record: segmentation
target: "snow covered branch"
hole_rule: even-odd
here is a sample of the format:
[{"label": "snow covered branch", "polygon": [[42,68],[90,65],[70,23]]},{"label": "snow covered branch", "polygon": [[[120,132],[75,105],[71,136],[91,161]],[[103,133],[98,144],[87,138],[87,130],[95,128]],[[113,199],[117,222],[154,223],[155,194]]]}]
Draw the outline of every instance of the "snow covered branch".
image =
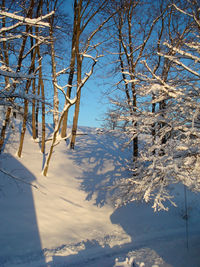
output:
[{"label": "snow covered branch", "polygon": [[[159,53],[157,54],[165,58],[167,58],[171,61],[172,61],[176,64],[180,66],[185,69],[185,70],[198,77],[200,77],[200,74],[189,67],[180,61],[174,56],[170,56],[165,54]],[[200,60],[199,58],[198,61]]]},{"label": "snow covered branch", "polygon": [[[46,15],[42,16],[39,17],[34,19],[28,18],[11,13],[3,11],[0,11],[0,15],[11,18],[17,20],[18,20],[24,24],[27,24],[32,25],[36,27],[50,27],[49,23],[41,21],[48,18],[54,14],[55,12],[53,11]],[[0,33],[4,31],[4,32],[7,31],[11,30],[13,26],[15,28],[21,24],[18,24],[20,23],[16,24],[7,28],[5,28],[1,29]]]}]

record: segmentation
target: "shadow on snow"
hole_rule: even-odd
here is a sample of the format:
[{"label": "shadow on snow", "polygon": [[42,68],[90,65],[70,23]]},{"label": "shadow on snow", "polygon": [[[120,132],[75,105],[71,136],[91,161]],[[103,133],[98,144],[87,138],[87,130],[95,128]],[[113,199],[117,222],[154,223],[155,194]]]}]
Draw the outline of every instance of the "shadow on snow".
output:
[{"label": "shadow on snow", "polygon": [[94,199],[95,205],[103,206],[106,202],[109,197],[112,193],[112,190],[109,188],[119,179],[128,177],[130,174],[127,167],[127,163],[131,158],[131,151],[126,148],[123,149],[124,139],[120,139],[120,138],[111,134],[98,134],[90,133],[86,135],[78,135],[77,138],[74,154],[70,151],[69,155],[82,170],[82,177],[77,177],[81,182],[81,189],[85,191],[87,194],[86,200]]},{"label": "shadow on snow", "polygon": [[[1,216],[0,225],[1,238],[0,241],[1,246],[0,255],[0,267],[10,263],[14,267],[17,263],[21,263],[29,265],[29,263],[35,260],[39,261],[39,266],[46,266],[44,256],[42,250],[36,214],[31,186],[18,181],[5,174],[0,171],[0,212]],[[0,158],[0,168],[7,171],[7,172],[16,177],[23,179],[27,182],[32,183],[36,178],[14,157],[9,154],[2,154]]]},{"label": "shadow on snow", "polygon": [[[112,248],[107,246],[103,247],[99,245],[97,241],[91,240],[83,243],[84,249],[79,251],[77,255],[70,255],[63,258],[65,263],[74,266],[79,262],[85,263],[88,266],[100,266],[101,262],[106,266],[113,266],[115,258],[119,255],[132,256],[136,261],[141,262],[145,261],[145,266],[151,266],[154,264],[165,267],[174,266],[178,267],[186,266],[190,266],[191,260],[195,267],[200,266],[200,260],[198,253],[200,247],[199,238],[199,233],[195,232],[197,228],[197,223],[194,219],[196,215],[194,206],[189,222],[191,233],[190,231],[189,251],[186,247],[185,222],[183,215],[184,204],[181,196],[178,200],[179,208],[170,207],[169,212],[161,212],[155,213],[150,205],[145,204],[138,202],[130,203],[115,210],[110,218],[112,223],[120,225],[123,229],[131,238],[131,243],[120,246],[116,246]],[[95,205],[103,206],[108,200],[111,194],[109,187],[120,178],[126,178],[130,174],[126,167],[128,162],[131,158],[131,153],[128,149],[120,150],[122,148],[124,141],[109,134],[93,134],[95,133],[81,136],[77,136],[75,151],[66,152],[70,154],[68,154],[82,170],[83,175],[77,178],[81,183],[81,189],[87,193],[87,200],[94,200]],[[59,263],[62,257],[54,257],[54,263]],[[193,201],[191,193],[191,205],[193,205],[195,200],[195,195]]]}]

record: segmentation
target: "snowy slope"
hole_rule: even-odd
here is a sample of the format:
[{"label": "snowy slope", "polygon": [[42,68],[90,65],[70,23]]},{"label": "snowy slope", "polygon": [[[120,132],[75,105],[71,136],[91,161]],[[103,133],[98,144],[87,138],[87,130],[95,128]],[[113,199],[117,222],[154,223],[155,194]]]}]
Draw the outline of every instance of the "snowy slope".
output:
[{"label": "snowy slope", "polygon": [[[15,133],[10,135],[3,153],[0,158],[0,168],[19,178],[31,183],[39,189],[15,180],[4,173],[0,172],[0,211],[1,215],[0,226],[0,266],[8,267],[13,266],[95,266],[132,266],[133,261],[136,266],[172,266],[195,267],[200,266],[200,258],[199,254],[200,244],[199,238],[200,234],[199,225],[200,212],[199,203],[200,196],[187,191],[189,218],[188,223],[189,249],[187,249],[184,195],[184,188],[180,185],[172,188],[178,208],[171,207],[169,212],[154,213],[150,205],[142,203],[132,203],[124,207],[115,209],[113,204],[109,187],[114,181],[129,174],[126,168],[126,163],[131,153],[126,149],[120,150],[122,141],[108,133],[97,134],[96,129],[86,128],[80,128],[75,151],[69,151],[67,142],[61,141],[55,148],[48,176],[44,178],[41,173],[44,157],[39,151],[39,144],[32,141],[30,134],[30,128],[27,132],[23,154],[23,158],[19,159],[15,155],[18,144],[19,124],[15,125]],[[49,124],[48,128],[50,137],[51,126]],[[49,143],[47,142],[46,157]]]}]

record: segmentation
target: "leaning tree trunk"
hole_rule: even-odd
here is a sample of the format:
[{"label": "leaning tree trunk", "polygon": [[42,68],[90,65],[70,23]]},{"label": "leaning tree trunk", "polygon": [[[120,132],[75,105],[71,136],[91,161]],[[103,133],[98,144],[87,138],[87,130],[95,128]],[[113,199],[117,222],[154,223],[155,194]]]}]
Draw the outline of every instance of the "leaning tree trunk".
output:
[{"label": "leaning tree trunk", "polygon": [[63,112],[62,112],[57,125],[54,130],[53,137],[52,136],[52,141],[48,155],[46,160],[45,163],[43,171],[43,175],[46,176],[47,176],[49,166],[50,162],[53,152],[54,147],[56,142],[58,133],[62,123],[65,111],[69,109],[71,106],[71,104],[69,103],[67,104],[66,104],[63,110]]}]

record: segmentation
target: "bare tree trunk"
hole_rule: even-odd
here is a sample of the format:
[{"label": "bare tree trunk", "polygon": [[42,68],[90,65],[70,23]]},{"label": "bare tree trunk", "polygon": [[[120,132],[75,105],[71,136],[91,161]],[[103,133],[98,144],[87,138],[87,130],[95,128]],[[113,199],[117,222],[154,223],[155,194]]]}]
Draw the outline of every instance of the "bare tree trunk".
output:
[{"label": "bare tree trunk", "polygon": [[[59,119],[59,105],[58,90],[56,84],[57,84],[56,67],[55,53],[54,38],[54,14],[53,16],[49,18],[49,25],[50,23],[49,32],[50,39],[51,57],[52,75],[53,80],[52,81],[54,90],[53,107],[53,125],[55,129]],[[47,8],[48,14],[50,11],[50,3],[53,4],[53,1],[47,1]],[[55,12],[56,8],[58,0],[56,0],[54,3],[54,10]]]},{"label": "bare tree trunk", "polygon": [[73,119],[73,123],[71,136],[70,147],[72,149],[74,149],[75,145],[76,134],[77,132],[78,119],[79,113],[80,103],[81,89],[77,94],[77,101],[75,105],[75,110]]},{"label": "bare tree trunk", "polygon": [[23,120],[21,133],[20,138],[20,142],[17,154],[19,158],[20,157],[21,157],[23,146],[26,129],[26,126],[28,114],[28,101],[26,98],[24,101],[24,111]]},{"label": "bare tree trunk", "polygon": [[[37,138],[36,133],[36,125],[35,110],[36,109],[35,105],[36,103],[35,98],[33,98],[32,103],[32,136],[34,140]],[[33,79],[32,84],[32,92],[34,96],[36,95],[35,80],[36,79]],[[31,47],[33,47],[34,43],[32,35],[30,38],[31,42]],[[31,60],[32,60],[34,55],[34,51],[32,49],[31,54]],[[31,34],[33,33],[33,29],[32,26],[30,30]],[[35,69],[35,65],[34,63],[33,70],[34,71]]]},{"label": "bare tree trunk", "polygon": [[[75,68],[75,52],[73,47],[71,58],[70,68],[70,72],[68,82],[67,95],[70,99],[71,96],[71,92],[72,88],[73,79]],[[61,136],[62,138],[66,137],[67,127],[68,114],[68,110],[67,109],[64,115],[62,127],[61,132]]]},{"label": "bare tree trunk", "polygon": [[37,49],[39,65],[39,85],[41,90],[42,102],[42,135],[41,152],[44,153],[45,151],[45,100],[44,85],[42,77],[42,58],[40,54],[40,49],[38,45]]},{"label": "bare tree trunk", "polygon": [[45,132],[46,134],[45,129],[45,100],[44,87],[43,80],[41,80],[41,86],[42,102],[42,139],[41,152],[44,153],[45,153]]},{"label": "bare tree trunk", "polygon": [[48,21],[50,21],[50,26],[49,33],[50,37],[51,55],[52,68],[53,86],[54,90],[53,107],[53,120],[54,128],[55,128],[58,122],[59,118],[59,106],[58,91],[56,86],[57,82],[56,71],[55,51],[54,45],[53,30],[53,18],[52,18]]},{"label": "bare tree trunk", "polygon": [[[39,118],[38,120],[39,116],[39,108],[40,102],[41,101],[37,100],[36,109],[35,118],[36,116],[36,138],[38,138],[39,134],[39,128],[38,130],[39,125],[38,127],[39,123]],[[38,90],[37,94],[39,98],[40,95],[40,85],[38,81],[38,85],[37,92]]]},{"label": "bare tree trunk", "polygon": [[[135,78],[135,65],[133,59],[133,50],[132,35],[131,31],[132,27],[132,19],[133,15],[134,5],[131,5],[128,11],[129,12],[128,19],[128,30],[129,46],[130,56],[129,58],[130,62],[129,67],[130,77],[131,81],[133,81]],[[137,105],[137,99],[136,95],[135,84],[134,82],[131,82],[131,88],[132,96],[133,114],[136,113]],[[137,159],[138,155],[138,137],[136,136],[133,140],[133,160]],[[135,128],[137,128],[137,122],[135,122],[134,119],[132,123],[134,124]]]},{"label": "bare tree trunk", "polygon": [[[22,43],[19,54],[17,67],[16,72],[20,71],[23,59],[23,57],[25,46],[28,36],[28,34],[24,34],[23,37]],[[34,0],[31,0],[30,3],[30,5],[28,9],[27,16],[28,17],[30,17],[31,19],[32,15],[34,6]],[[29,29],[30,31],[31,26],[27,25],[26,27],[26,31],[24,32],[28,33]]]},{"label": "bare tree trunk", "polygon": [[[78,20],[77,22],[78,16],[78,10],[77,1],[74,1],[74,14],[73,31],[72,43],[71,52],[70,69],[70,71],[68,81],[67,93],[67,97],[69,98],[71,97],[71,93],[73,80],[75,69],[76,51],[76,44],[77,30],[77,26]],[[68,114],[68,110],[67,109],[64,115],[61,132],[61,136],[62,138],[66,137],[67,127]]]},{"label": "bare tree trunk", "polygon": [[[39,74],[38,89],[39,87],[41,91],[42,103],[42,134],[41,151],[43,153],[45,153],[45,96],[43,79],[42,74],[42,58],[40,52],[40,48],[38,45],[36,49],[37,51],[39,66]],[[37,11],[38,15],[42,15],[42,12],[43,0],[40,0]],[[56,76],[55,62],[51,62],[54,63],[54,66],[52,64],[53,71],[54,71],[53,74],[54,75]],[[39,30],[40,29],[36,28],[36,36],[39,36]],[[50,24],[50,31],[53,35],[53,32],[51,32],[53,26],[54,25]],[[53,47],[53,53],[54,51],[54,45]],[[57,92],[58,91],[54,92],[56,94]],[[50,40],[53,41],[53,40],[54,39]],[[52,35],[51,37],[53,37]],[[54,57],[53,59],[55,59]],[[55,54],[54,55],[55,57]],[[39,89],[38,90],[39,92]]]},{"label": "bare tree trunk", "polygon": [[[36,102],[34,98],[32,101],[32,135],[33,139],[36,139],[37,138],[36,131]],[[33,95],[36,95],[35,80],[36,79],[33,79],[32,86],[32,91]]]},{"label": "bare tree trunk", "polygon": [[[125,91],[127,99],[130,116],[133,118],[132,123],[136,129],[137,125],[137,124],[134,119],[134,115],[136,111],[137,107],[137,101],[136,94],[135,85],[133,81],[135,77],[134,75],[135,71],[135,66],[133,58],[133,46],[131,28],[132,24],[131,23],[135,6],[130,3],[127,8],[127,12],[128,34],[128,44],[127,46],[125,45],[123,40],[122,29],[124,22],[123,16],[123,12],[119,12],[118,35],[119,33],[119,54],[120,66],[122,74],[122,77],[124,81],[125,85]],[[132,81],[130,84],[130,89],[127,87],[129,87],[127,83],[126,77],[124,73],[124,64],[122,56],[122,46],[124,51],[126,58],[130,80]],[[136,136],[133,140],[133,160],[135,160],[138,156],[138,137]],[[129,46],[129,50],[128,52],[128,48]]]},{"label": "bare tree trunk", "polygon": [[[78,10],[77,27],[76,40],[75,49],[77,64],[77,87],[78,89],[81,83],[81,79],[82,73],[81,75],[82,65],[82,60],[79,49],[79,40],[81,32],[80,25],[81,21],[81,17],[82,1],[79,1]],[[73,149],[74,149],[76,136],[78,121],[80,106],[81,89],[77,93],[77,101],[76,101],[74,114],[73,121],[71,139],[70,144],[70,148]]]},{"label": "bare tree trunk", "polygon": [[[27,98],[25,98],[24,103],[24,113],[22,127],[20,138],[20,142],[17,154],[19,158],[20,157],[21,157],[23,147],[24,139],[26,131],[26,126],[28,115],[28,106],[29,102]],[[36,51],[35,49],[31,63],[31,65],[29,69],[29,73],[30,75],[33,71],[36,55]],[[26,85],[25,93],[27,94],[31,85],[31,79],[27,80]]]}]

